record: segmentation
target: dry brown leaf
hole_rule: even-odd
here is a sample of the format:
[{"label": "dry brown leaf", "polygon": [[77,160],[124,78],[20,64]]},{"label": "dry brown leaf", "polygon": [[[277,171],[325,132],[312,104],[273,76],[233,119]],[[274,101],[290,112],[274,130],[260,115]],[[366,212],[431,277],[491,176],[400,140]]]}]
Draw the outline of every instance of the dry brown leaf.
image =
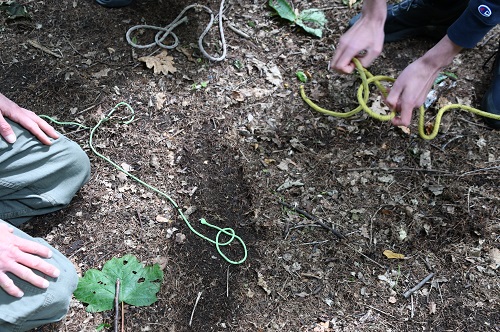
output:
[{"label": "dry brown leaf", "polygon": [[231,96],[234,100],[239,101],[244,101],[245,97],[243,94],[238,91],[233,91],[231,94]]},{"label": "dry brown leaf", "polygon": [[157,222],[166,223],[170,223],[173,221],[163,216],[159,215],[156,216],[156,220]]},{"label": "dry brown leaf", "polygon": [[403,259],[406,257],[402,254],[395,253],[390,250],[385,250],[383,253],[387,258],[392,259]]},{"label": "dry brown leaf", "polygon": [[193,53],[192,49],[190,49],[186,47],[177,47],[177,51],[178,50],[185,55],[188,61],[192,62],[196,62],[196,59],[193,58],[192,53]]},{"label": "dry brown leaf", "polygon": [[404,133],[408,135],[412,134],[411,133],[411,131],[409,127],[403,126],[398,126],[403,132]]},{"label": "dry brown leaf", "polygon": [[169,56],[167,51],[162,51],[161,53],[155,56],[150,56],[140,57],[138,60],[146,63],[147,68],[153,68],[154,74],[158,74],[163,73],[165,76],[169,73],[174,73],[177,71],[174,65],[173,57]]},{"label": "dry brown leaf", "polygon": [[261,273],[257,271],[257,275],[258,279],[257,285],[261,287],[266,293],[268,295],[272,294],[271,293],[271,291],[267,283],[264,279],[264,277]]}]

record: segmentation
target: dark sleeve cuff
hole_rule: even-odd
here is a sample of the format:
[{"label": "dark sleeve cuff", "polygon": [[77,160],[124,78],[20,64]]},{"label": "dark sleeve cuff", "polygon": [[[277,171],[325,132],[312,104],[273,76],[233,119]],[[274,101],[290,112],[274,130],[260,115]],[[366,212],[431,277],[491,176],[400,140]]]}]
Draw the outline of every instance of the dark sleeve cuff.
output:
[{"label": "dark sleeve cuff", "polygon": [[464,12],[448,29],[447,33],[450,40],[459,46],[465,48],[472,48],[496,25],[500,23],[500,1],[492,0],[471,0],[467,8]]}]

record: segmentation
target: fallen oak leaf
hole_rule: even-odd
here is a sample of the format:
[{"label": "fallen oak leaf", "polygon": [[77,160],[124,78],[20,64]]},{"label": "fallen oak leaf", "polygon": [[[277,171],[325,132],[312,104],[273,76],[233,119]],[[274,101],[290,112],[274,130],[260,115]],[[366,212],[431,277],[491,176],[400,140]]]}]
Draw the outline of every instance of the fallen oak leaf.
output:
[{"label": "fallen oak leaf", "polygon": [[173,57],[168,55],[168,52],[165,50],[159,54],[155,56],[147,56],[141,57],[137,60],[144,62],[148,68],[152,68],[155,75],[162,73],[166,76],[169,72],[174,73],[177,71],[174,65]]},{"label": "fallen oak leaf", "polygon": [[395,253],[390,250],[385,250],[383,253],[387,258],[392,259],[403,259],[406,257],[403,254]]}]

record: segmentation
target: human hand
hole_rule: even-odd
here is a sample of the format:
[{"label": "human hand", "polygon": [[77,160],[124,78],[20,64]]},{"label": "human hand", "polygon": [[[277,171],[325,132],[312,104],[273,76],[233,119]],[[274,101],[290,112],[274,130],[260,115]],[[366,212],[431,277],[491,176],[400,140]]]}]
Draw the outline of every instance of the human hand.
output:
[{"label": "human hand", "polygon": [[387,14],[387,6],[385,0],[371,0],[373,1],[364,2],[361,17],[346,33],[341,36],[334,55],[329,63],[329,68],[333,69],[341,73],[350,73],[356,68],[352,61],[353,57],[357,57],[363,66],[367,67],[379,56],[382,51],[384,39],[384,24]]},{"label": "human hand", "polygon": [[424,102],[428,93],[432,86],[435,79],[439,72],[430,67],[420,58],[407,67],[402,72],[394,83],[385,101],[387,105],[399,114],[392,119],[392,123],[397,126],[409,126],[412,118],[413,110],[421,106]]},{"label": "human hand", "polygon": [[40,257],[49,258],[53,255],[50,249],[36,242],[21,238],[13,234],[13,228],[4,223],[0,222],[0,288],[10,295],[16,297],[22,297],[24,294],[20,288],[16,286],[6,273],[9,272],[39,288],[47,288],[49,285],[49,281],[34,273],[33,270],[37,270],[47,275],[55,278],[59,276],[60,272],[57,268],[45,261]]},{"label": "human hand", "polygon": [[354,57],[358,58],[363,66],[367,67],[379,56],[382,51],[384,37],[383,26],[381,27],[368,22],[361,17],[340,39],[334,55],[330,61],[329,68],[333,69],[341,73],[349,74],[356,68],[352,61]]},{"label": "human hand", "polygon": [[392,109],[397,111],[399,115],[391,120],[393,124],[399,126],[408,126],[411,121],[413,110],[422,105],[437,76],[442,69],[453,61],[454,56],[458,54],[462,48],[455,44],[446,36],[424,55],[404,69],[395,82],[386,99],[387,105]]},{"label": "human hand", "polygon": [[14,132],[11,127],[5,119],[8,118],[24,127],[40,140],[43,144],[50,145],[51,143],[49,137],[57,139],[59,136],[55,129],[45,121],[39,117],[33,112],[21,107],[0,93],[0,134],[7,142],[12,144],[17,140]]}]

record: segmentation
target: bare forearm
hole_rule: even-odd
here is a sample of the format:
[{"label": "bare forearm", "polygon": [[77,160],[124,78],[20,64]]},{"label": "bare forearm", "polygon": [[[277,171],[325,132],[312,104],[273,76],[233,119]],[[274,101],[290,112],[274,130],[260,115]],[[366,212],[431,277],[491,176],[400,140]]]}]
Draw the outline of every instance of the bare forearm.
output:
[{"label": "bare forearm", "polygon": [[446,35],[433,47],[422,56],[422,61],[431,68],[432,68],[437,72],[441,70],[445,67],[452,63],[454,58],[463,48],[452,42]]},{"label": "bare forearm", "polygon": [[386,0],[366,0],[363,2],[362,15],[365,19],[369,19],[370,21],[377,22],[383,25],[385,21],[387,14],[387,7]]}]

